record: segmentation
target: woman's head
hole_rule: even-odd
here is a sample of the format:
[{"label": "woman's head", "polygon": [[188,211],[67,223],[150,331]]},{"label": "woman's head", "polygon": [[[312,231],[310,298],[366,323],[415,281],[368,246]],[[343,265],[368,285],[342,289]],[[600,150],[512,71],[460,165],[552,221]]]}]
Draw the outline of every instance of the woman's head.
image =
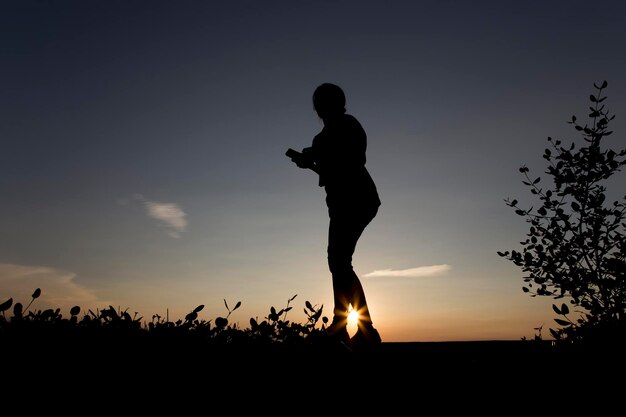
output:
[{"label": "woman's head", "polygon": [[346,101],[343,90],[339,86],[329,83],[324,83],[317,87],[313,95],[313,105],[319,117],[323,119],[344,114],[346,111],[345,107]]}]

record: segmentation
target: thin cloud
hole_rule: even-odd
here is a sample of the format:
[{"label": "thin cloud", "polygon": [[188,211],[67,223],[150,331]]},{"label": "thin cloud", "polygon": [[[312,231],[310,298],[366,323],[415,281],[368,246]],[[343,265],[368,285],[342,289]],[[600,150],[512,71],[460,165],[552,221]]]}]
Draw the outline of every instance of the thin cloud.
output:
[{"label": "thin cloud", "polygon": [[187,215],[180,206],[174,203],[162,202],[157,202],[146,200],[142,194],[135,194],[134,198],[143,202],[145,208],[149,216],[159,221],[160,225],[166,228],[169,236],[173,238],[180,238],[182,233],[186,232],[188,223],[186,217]]},{"label": "thin cloud", "polygon": [[436,276],[444,274],[450,270],[452,266],[445,264],[441,264],[439,265],[422,266],[406,269],[395,270],[391,269],[377,270],[364,275],[364,277],[372,278],[385,277],[409,277],[416,278]]},{"label": "thin cloud", "polygon": [[68,310],[75,305],[79,305],[84,310],[108,303],[99,299],[95,292],[75,282],[76,274],[72,272],[44,266],[35,266],[0,263],[0,303],[9,298],[14,298],[14,303],[21,302],[24,306],[30,301],[33,291],[37,288],[41,288],[43,295],[33,303],[33,309],[58,308]]}]

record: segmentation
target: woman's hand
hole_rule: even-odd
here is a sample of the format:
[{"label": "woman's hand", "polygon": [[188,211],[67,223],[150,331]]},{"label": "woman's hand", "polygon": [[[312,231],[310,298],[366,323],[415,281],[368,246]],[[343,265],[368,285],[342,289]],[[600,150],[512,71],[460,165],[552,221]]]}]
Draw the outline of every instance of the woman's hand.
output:
[{"label": "woman's hand", "polygon": [[292,158],[292,160],[299,168],[306,169],[310,169],[312,168],[314,164],[312,160],[303,154],[296,157]]}]

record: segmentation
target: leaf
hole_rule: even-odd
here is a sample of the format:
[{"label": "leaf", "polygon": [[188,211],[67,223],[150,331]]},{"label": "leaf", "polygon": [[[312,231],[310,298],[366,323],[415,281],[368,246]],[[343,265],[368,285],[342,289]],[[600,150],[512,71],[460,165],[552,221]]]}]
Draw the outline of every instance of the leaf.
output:
[{"label": "leaf", "polygon": [[307,302],[306,300],[305,305],[310,311],[314,311],[314,310],[310,302],[308,300]]},{"label": "leaf", "polygon": [[192,312],[186,315],[185,320],[190,322],[196,320],[198,316],[198,314],[194,311],[192,311]]},{"label": "leaf", "polygon": [[258,324],[257,322],[254,318],[250,318],[250,322],[251,328],[254,330],[257,326],[258,328]]},{"label": "leaf", "polygon": [[271,314],[276,315],[276,310],[274,306],[273,305],[270,309]]},{"label": "leaf", "polygon": [[226,307],[226,308],[230,313],[230,310],[227,303],[225,299],[224,298],[224,303]]},{"label": "leaf", "polygon": [[197,313],[203,310],[204,306],[205,305],[200,305],[196,307],[193,311],[193,312]]},{"label": "leaf", "polygon": [[522,289],[524,293],[528,293],[529,292],[529,288],[525,287],[522,287]]},{"label": "leaf", "polygon": [[82,309],[78,306],[75,306],[71,308],[70,312],[71,316],[75,316],[79,314],[81,310]]},{"label": "leaf", "polygon": [[37,288],[32,295],[33,300],[34,299],[37,299],[41,294],[41,289],[39,288]]},{"label": "leaf", "polygon": [[232,311],[234,311],[238,309],[241,305],[241,301],[238,301]]},{"label": "leaf", "polygon": [[288,311],[292,310],[293,306],[292,308],[291,306],[286,308],[285,307],[284,312],[288,312]]},{"label": "leaf", "polygon": [[560,325],[565,326],[572,326],[570,325],[572,324],[567,321],[559,319],[554,319],[555,322]]},{"label": "leaf", "polygon": [[7,310],[11,307],[13,303],[13,299],[11,297],[10,299],[1,304],[0,305],[0,312],[3,312]]},{"label": "leaf", "polygon": [[572,209],[576,211],[580,211],[581,208],[580,205],[576,202],[575,201],[571,203],[571,205]]},{"label": "leaf", "polygon": [[540,182],[541,178],[539,177],[537,177],[533,182],[532,184],[534,185]]},{"label": "leaf", "polygon": [[111,317],[117,319],[119,317],[114,307],[110,305],[108,310]]},{"label": "leaf", "polygon": [[590,95],[589,99],[593,102],[597,102],[597,98],[593,95]]},{"label": "leaf", "polygon": [[559,340],[560,338],[560,334],[556,331],[553,329],[551,328],[549,329],[550,333],[554,338],[555,339]]},{"label": "leaf", "polygon": [[547,209],[546,211],[545,207],[540,207],[537,212],[541,215],[544,216],[547,214]]},{"label": "leaf", "polygon": [[223,328],[227,326],[228,324],[228,320],[225,318],[221,317],[217,317],[215,320],[215,323],[216,327],[221,328]]},{"label": "leaf", "polygon": [[290,302],[294,300],[297,296],[299,294],[295,294],[293,297],[288,300]]},{"label": "leaf", "polygon": [[561,307],[561,311],[563,315],[565,315],[569,314],[569,309],[568,307],[564,302]]},{"label": "leaf", "polygon": [[14,316],[21,316],[23,311],[23,307],[21,303],[19,303],[19,302],[15,304],[13,311]]},{"label": "leaf", "polygon": [[557,313],[555,314],[561,315],[562,313],[554,303],[552,306],[553,310]]},{"label": "leaf", "polygon": [[605,80],[604,80],[602,85],[601,88],[603,89],[607,87],[608,86],[608,82]]},{"label": "leaf", "polygon": [[523,210],[517,209],[519,210],[515,210],[515,213],[518,215],[522,216],[526,215],[526,212]]}]

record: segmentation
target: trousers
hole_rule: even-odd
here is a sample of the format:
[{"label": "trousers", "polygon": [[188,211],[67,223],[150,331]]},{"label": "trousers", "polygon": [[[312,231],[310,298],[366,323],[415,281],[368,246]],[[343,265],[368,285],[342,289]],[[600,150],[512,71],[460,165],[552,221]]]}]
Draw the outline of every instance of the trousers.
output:
[{"label": "trousers", "polygon": [[358,240],[366,227],[377,214],[378,208],[373,209],[342,211],[330,210],[330,217],[328,241],[328,263],[332,278],[334,297],[334,315],[336,320],[346,317],[350,305],[359,313],[361,322],[371,323],[371,319],[362,285],[352,266],[352,259]]}]

